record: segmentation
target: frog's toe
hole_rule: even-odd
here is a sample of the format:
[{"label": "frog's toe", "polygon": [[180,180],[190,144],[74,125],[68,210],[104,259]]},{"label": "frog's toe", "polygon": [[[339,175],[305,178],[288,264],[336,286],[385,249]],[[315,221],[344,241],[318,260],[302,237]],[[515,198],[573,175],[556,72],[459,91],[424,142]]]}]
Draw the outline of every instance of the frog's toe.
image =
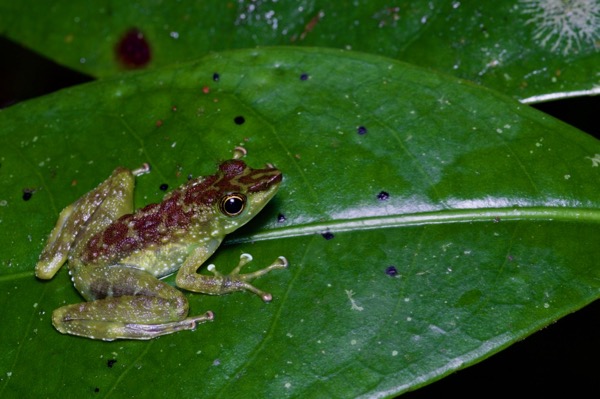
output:
[{"label": "frog's toe", "polygon": [[274,263],[274,264],[278,264],[280,265],[276,268],[287,268],[289,265],[288,259],[283,256],[279,256],[275,262]]}]

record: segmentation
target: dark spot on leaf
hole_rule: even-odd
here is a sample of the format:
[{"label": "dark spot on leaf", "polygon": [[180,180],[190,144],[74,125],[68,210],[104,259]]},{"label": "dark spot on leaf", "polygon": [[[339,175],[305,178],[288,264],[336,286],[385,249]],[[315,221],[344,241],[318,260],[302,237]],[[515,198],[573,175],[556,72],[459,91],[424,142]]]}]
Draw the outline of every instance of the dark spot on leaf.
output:
[{"label": "dark spot on leaf", "polygon": [[167,185],[169,184],[164,183],[160,185],[159,188],[160,190],[165,191],[167,190],[169,186]]},{"label": "dark spot on leaf", "polygon": [[309,76],[307,73],[302,73],[300,76],[300,80],[303,81],[304,81],[308,80]]},{"label": "dark spot on leaf", "polygon": [[94,392],[97,393],[101,390],[99,389],[101,388],[97,387],[95,389],[94,387]]},{"label": "dark spot on leaf", "polygon": [[29,189],[24,189],[23,192],[22,198],[24,201],[28,201],[32,198],[33,192],[33,190]]},{"label": "dark spot on leaf", "polygon": [[324,232],[320,234],[327,240],[330,240],[334,238],[334,234],[328,231]]},{"label": "dark spot on leaf", "polygon": [[388,200],[389,198],[389,193],[385,191],[381,191],[377,196],[378,200],[383,201]]},{"label": "dark spot on leaf", "polygon": [[281,213],[279,213],[277,219],[278,222],[281,223],[285,221],[286,219],[285,215]]},{"label": "dark spot on leaf", "polygon": [[136,28],[133,28],[128,31],[125,34],[120,40],[116,47],[117,56],[120,62],[127,68],[135,69],[144,67],[149,63],[151,56],[150,47],[142,32]]},{"label": "dark spot on leaf", "polygon": [[220,80],[220,76],[219,73],[215,73],[217,72],[213,73],[213,81],[217,82],[218,81]]},{"label": "dark spot on leaf", "polygon": [[398,273],[398,272],[395,266],[389,266],[385,269],[385,273],[389,276],[391,276],[393,277],[397,275]]},{"label": "dark spot on leaf", "polygon": [[110,368],[114,367],[112,366],[118,361],[115,359],[109,359],[107,362],[107,366]]},{"label": "dark spot on leaf", "polygon": [[357,133],[360,135],[363,135],[367,133],[367,128],[363,126],[359,126],[357,129]]},{"label": "dark spot on leaf", "polygon": [[242,116],[237,116],[234,118],[234,122],[238,125],[241,125],[245,123],[245,118]]},{"label": "dark spot on leaf", "polygon": [[187,175],[187,179],[188,181],[193,179],[193,175],[191,173]]}]

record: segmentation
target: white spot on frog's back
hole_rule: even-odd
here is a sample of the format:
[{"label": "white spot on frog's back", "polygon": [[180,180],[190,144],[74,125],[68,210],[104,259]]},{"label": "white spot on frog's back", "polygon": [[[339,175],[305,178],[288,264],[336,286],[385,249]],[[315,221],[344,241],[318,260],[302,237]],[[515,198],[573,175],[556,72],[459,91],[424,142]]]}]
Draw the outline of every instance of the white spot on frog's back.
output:
[{"label": "white spot on frog's back", "polygon": [[524,24],[533,26],[533,38],[542,48],[549,48],[551,52],[566,54],[578,52],[582,50],[595,50],[596,43],[600,38],[600,2],[596,0],[520,0],[521,12],[529,17]]}]

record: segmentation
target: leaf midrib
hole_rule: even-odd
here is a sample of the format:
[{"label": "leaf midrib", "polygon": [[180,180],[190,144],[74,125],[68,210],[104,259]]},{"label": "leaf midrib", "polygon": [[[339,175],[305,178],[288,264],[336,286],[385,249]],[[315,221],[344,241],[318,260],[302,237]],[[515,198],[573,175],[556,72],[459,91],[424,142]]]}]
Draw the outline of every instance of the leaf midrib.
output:
[{"label": "leaf midrib", "polygon": [[357,218],[353,219],[343,219],[278,228],[263,232],[255,233],[250,236],[229,238],[225,240],[224,245],[231,245],[243,243],[296,237],[323,233],[327,231],[336,232],[356,231],[393,228],[435,224],[452,223],[493,222],[523,220],[600,223],[600,209],[559,207],[521,207],[517,208],[491,208],[448,210],[400,215],[389,215]]}]

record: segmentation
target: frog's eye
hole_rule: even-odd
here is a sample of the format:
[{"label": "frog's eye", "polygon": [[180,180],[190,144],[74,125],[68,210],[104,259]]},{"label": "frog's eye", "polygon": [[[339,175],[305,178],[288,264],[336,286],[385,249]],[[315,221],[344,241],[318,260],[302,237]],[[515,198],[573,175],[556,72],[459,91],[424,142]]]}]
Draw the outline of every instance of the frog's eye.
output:
[{"label": "frog's eye", "polygon": [[220,209],[222,213],[228,216],[235,216],[240,214],[244,210],[246,202],[246,197],[242,194],[237,193],[227,195],[222,198],[220,204]]}]

